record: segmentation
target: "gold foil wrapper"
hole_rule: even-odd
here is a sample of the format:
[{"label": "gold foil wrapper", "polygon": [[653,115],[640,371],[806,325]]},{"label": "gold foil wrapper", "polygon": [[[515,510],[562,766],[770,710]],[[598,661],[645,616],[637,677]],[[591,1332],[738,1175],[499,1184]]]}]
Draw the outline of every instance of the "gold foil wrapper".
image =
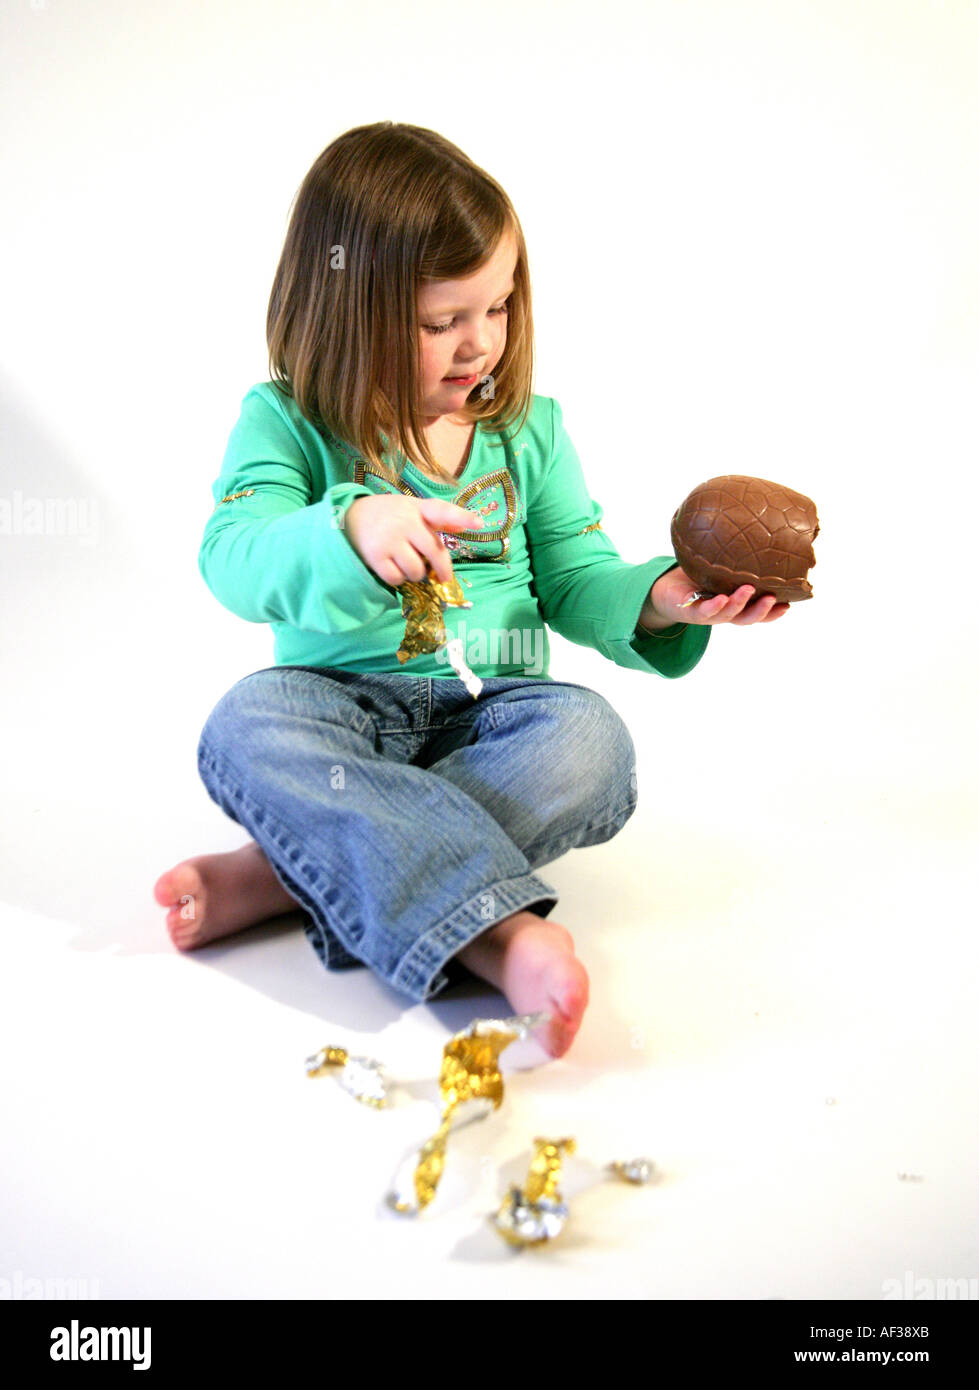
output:
[{"label": "gold foil wrapper", "polygon": [[500,1020],[475,1020],[464,1030],[454,1035],[445,1045],[439,1079],[439,1087],[442,1100],[442,1120],[437,1130],[418,1152],[410,1172],[403,1163],[387,1199],[390,1206],[401,1214],[416,1214],[429,1205],[436,1193],[445,1165],[447,1139],[450,1132],[474,1120],[484,1118],[502,1103],[504,1091],[499,1059],[500,1053],[516,1039],[525,1037],[530,1030],[549,1020],[549,1014],[537,1013]]},{"label": "gold foil wrapper", "polygon": [[465,599],[459,580],[454,574],[450,583],[440,581],[431,566],[426,561],[427,577],[420,582],[408,581],[396,588],[402,599],[402,613],[406,620],[405,634],[396,655],[401,664],[419,655],[433,653],[444,645],[450,663],[475,699],[482,689],[482,682],[466,664],[459,639],[450,639],[444,625],[443,614],[447,607],[472,608],[472,602]]},{"label": "gold foil wrapper", "polygon": [[[507,1046],[549,1020],[549,1014],[543,1012],[501,1019],[476,1019],[444,1045],[438,1081],[442,1105],[441,1124],[420,1148],[412,1148],[400,1165],[386,1201],[397,1213],[417,1215],[435,1198],[445,1169],[448,1135],[485,1118],[502,1104],[505,1089],[498,1059]],[[499,1209],[491,1218],[499,1234],[514,1247],[538,1246],[552,1241],[564,1229],[570,1213],[559,1187],[563,1156],[576,1153],[576,1140],[570,1137],[554,1140],[538,1137],[534,1139],[535,1153],[523,1186],[511,1185]],[[343,1046],[328,1044],[304,1060],[308,1077],[332,1073],[342,1087],[362,1103],[378,1109],[388,1107],[392,1082],[380,1062],[373,1058],[351,1055]],[[645,1185],[660,1179],[656,1164],[646,1156],[606,1163],[604,1173],[633,1185]],[[918,1180],[913,1174],[900,1177]]]},{"label": "gold foil wrapper", "polygon": [[339,1084],[356,1099],[362,1103],[377,1109],[386,1108],[389,1104],[388,1094],[390,1082],[381,1063],[375,1059],[362,1056],[351,1056],[344,1047],[328,1044],[305,1060],[305,1070],[308,1077],[323,1075],[329,1071],[336,1071]]},{"label": "gold foil wrapper", "polygon": [[512,1185],[492,1221],[500,1235],[514,1246],[537,1245],[555,1238],[564,1229],[569,1213],[558,1186],[563,1154],[574,1154],[577,1142],[571,1137],[555,1140],[538,1137],[534,1141],[536,1152],[523,1188]]},{"label": "gold foil wrapper", "polygon": [[558,1182],[561,1170],[562,1153],[573,1154],[576,1148],[576,1141],[570,1137],[554,1141],[538,1137],[533,1140],[537,1150],[524,1186],[524,1194],[529,1202],[535,1202],[542,1197],[559,1199]]}]

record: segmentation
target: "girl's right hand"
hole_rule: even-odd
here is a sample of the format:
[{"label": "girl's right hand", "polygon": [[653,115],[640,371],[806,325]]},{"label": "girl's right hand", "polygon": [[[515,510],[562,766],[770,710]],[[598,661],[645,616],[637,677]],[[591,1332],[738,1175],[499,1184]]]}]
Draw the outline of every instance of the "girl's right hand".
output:
[{"label": "girl's right hand", "polygon": [[449,552],[437,532],[479,529],[484,523],[479,514],[449,502],[431,498],[414,499],[404,495],[381,494],[355,499],[345,513],[344,521],[347,538],[367,566],[389,585],[396,588],[407,581],[419,582],[428,576],[427,559],[441,582],[450,584],[454,577]]}]

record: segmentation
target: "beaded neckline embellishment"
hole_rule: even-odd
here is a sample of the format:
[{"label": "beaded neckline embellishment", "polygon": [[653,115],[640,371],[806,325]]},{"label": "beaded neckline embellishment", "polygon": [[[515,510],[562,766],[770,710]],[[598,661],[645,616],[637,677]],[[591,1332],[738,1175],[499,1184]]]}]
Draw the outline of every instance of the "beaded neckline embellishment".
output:
[{"label": "beaded neckline embellishment", "polygon": [[[508,469],[502,468],[477,478],[459,490],[451,499],[454,504],[478,512],[487,519],[485,528],[438,533],[455,560],[468,559],[509,564],[510,533],[518,513],[518,501],[515,483]],[[376,478],[384,490],[391,490],[393,485],[365,460],[357,460],[354,469],[354,482],[363,486],[368,474]],[[424,497],[424,493],[415,489],[402,476],[396,484],[398,490],[409,497]],[[502,511],[503,515],[497,521],[496,514]]]},{"label": "beaded neckline embellishment", "polygon": [[[450,499],[454,504],[479,512],[486,520],[485,528],[450,532],[438,532],[454,560],[486,561],[509,566],[510,534],[520,512],[519,496],[514,479],[508,468],[504,467],[481,476],[461,487]],[[399,491],[406,496],[425,497],[425,493],[413,487],[402,475],[393,483],[372,464],[352,451],[348,445],[327,431],[328,438],[353,462],[353,482],[364,487],[368,475],[378,483],[377,491]]]}]

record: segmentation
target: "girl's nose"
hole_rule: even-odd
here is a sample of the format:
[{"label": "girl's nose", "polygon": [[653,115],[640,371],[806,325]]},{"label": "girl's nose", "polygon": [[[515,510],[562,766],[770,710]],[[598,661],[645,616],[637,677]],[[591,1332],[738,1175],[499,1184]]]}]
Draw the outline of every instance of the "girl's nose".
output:
[{"label": "girl's nose", "polygon": [[476,362],[488,356],[490,348],[490,336],[489,329],[483,325],[474,327],[468,339],[461,345],[469,350],[466,355],[469,360]]}]

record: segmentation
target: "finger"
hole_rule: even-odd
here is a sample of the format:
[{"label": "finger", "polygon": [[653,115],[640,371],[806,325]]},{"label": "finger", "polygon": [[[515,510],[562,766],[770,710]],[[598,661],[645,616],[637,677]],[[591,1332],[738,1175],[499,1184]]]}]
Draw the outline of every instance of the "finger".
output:
[{"label": "finger", "polygon": [[737,589],[729,597],[729,605],[724,614],[724,621],[735,621],[744,610],[746,606],[757,595],[754,585],[744,584]]},{"label": "finger", "polygon": [[374,567],[375,571],[382,580],[392,588],[397,588],[406,582],[406,577],[392,557],[387,557]]},{"label": "finger", "polygon": [[393,564],[401,573],[401,577],[395,581],[394,587],[397,587],[406,582],[413,582],[417,583],[427,578],[426,557],[417,550],[412,543],[406,538],[395,548],[391,550],[390,559]]},{"label": "finger", "polygon": [[710,598],[695,603],[688,611],[690,615],[684,620],[689,621],[712,621],[727,608],[728,596],[724,595],[716,595]]},{"label": "finger", "polygon": [[453,581],[454,575],[449,552],[442,539],[438,533],[423,525],[417,533],[413,533],[407,538],[417,552],[426,558],[442,583],[448,584]]},{"label": "finger", "polygon": [[777,601],[774,595],[769,594],[760,596],[756,601],[751,602],[744,608],[739,616],[731,620],[738,625],[750,625],[764,620]]},{"label": "finger", "polygon": [[457,505],[436,499],[419,499],[418,506],[424,520],[435,529],[455,531],[470,529],[483,529],[484,519],[479,513]]},{"label": "finger", "polygon": [[700,605],[695,605],[691,611],[700,613],[701,620],[706,622],[721,623],[726,622],[737,616],[750,596],[754,591],[752,586],[743,586],[730,595],[718,595]]},{"label": "finger", "polygon": [[789,610],[791,605],[787,603],[777,603],[762,621],[767,622],[774,621],[784,616]]}]

